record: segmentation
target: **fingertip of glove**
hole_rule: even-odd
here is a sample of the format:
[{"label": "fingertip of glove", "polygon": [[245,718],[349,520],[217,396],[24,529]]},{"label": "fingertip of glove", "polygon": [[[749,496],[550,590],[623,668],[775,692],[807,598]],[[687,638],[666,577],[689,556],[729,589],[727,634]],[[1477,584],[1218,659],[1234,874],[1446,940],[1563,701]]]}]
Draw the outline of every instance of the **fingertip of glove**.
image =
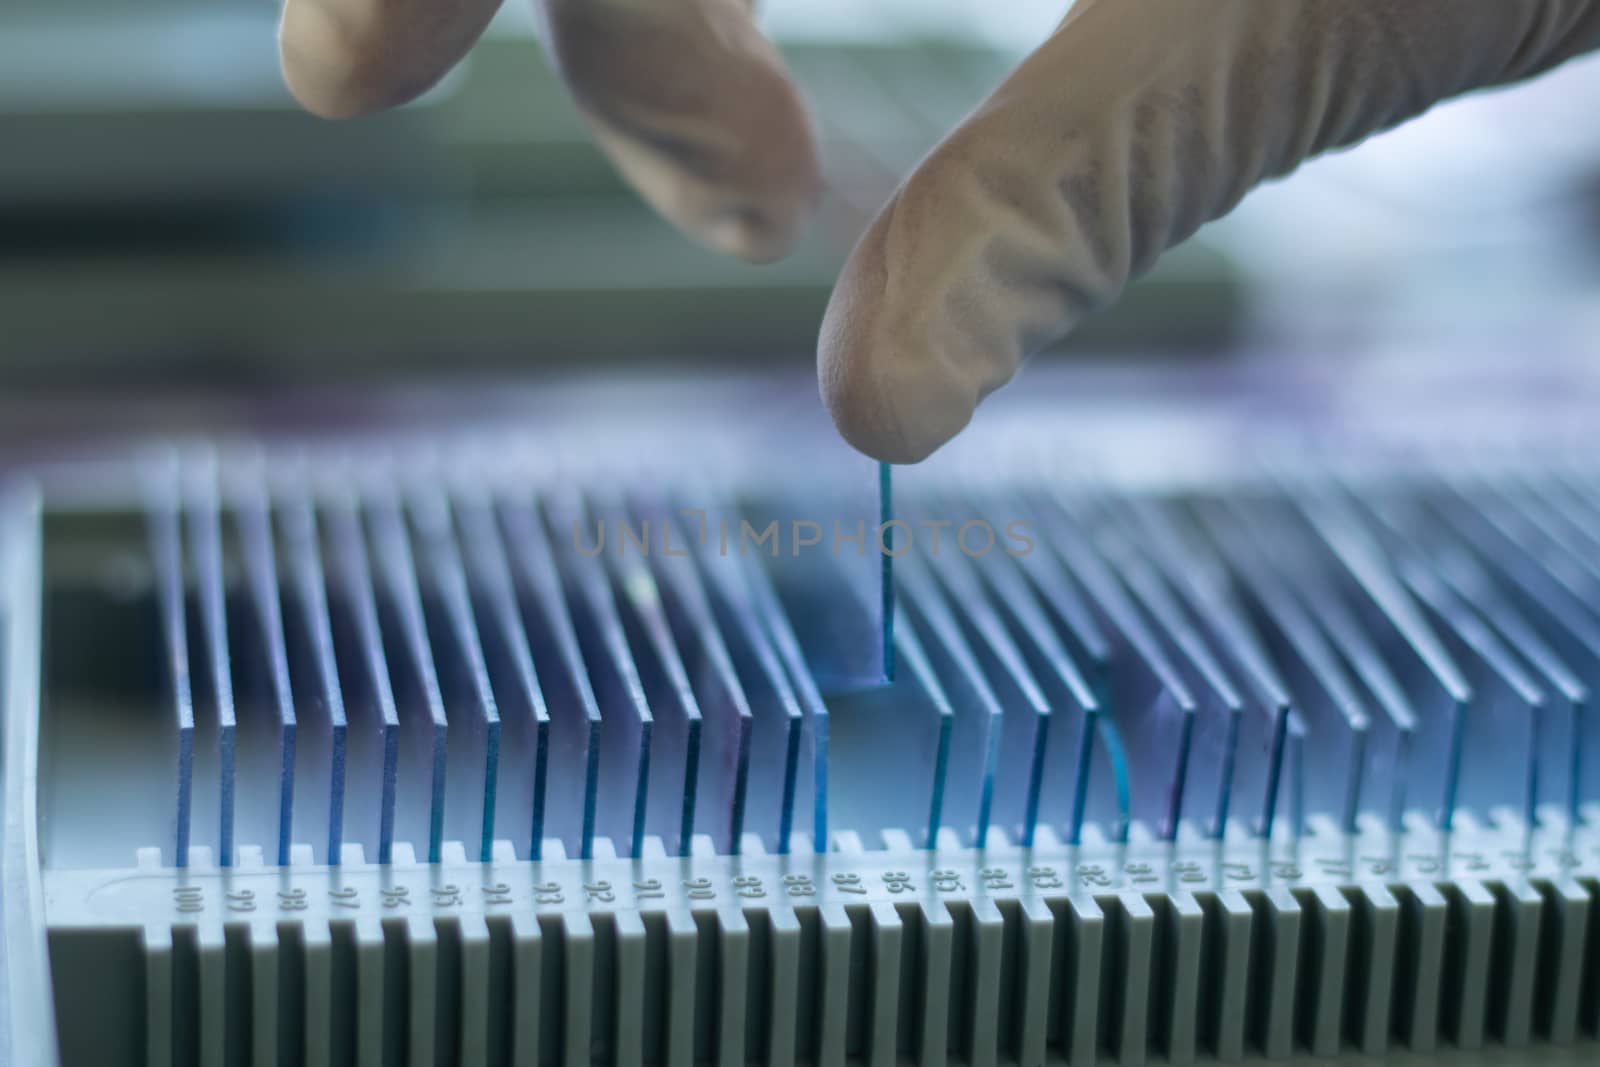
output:
[{"label": "fingertip of glove", "polygon": [[739,209],[714,220],[702,231],[702,239],[713,249],[752,264],[763,265],[775,262],[787,255],[794,245],[799,227],[760,211]]},{"label": "fingertip of glove", "polygon": [[753,264],[768,264],[784,258],[796,244],[815,210],[818,197],[805,188],[790,188],[774,192],[758,205],[744,203],[714,212],[702,232],[702,239],[713,248]]},{"label": "fingertip of glove", "polygon": [[793,246],[822,199],[821,167],[803,105],[780,94],[759,123],[745,116],[721,116],[705,124],[671,114],[648,116],[660,125],[637,120],[631,128],[615,125],[603,114],[589,113],[595,135],[619,169],[647,201],[685,232],[715,250],[752,263],[769,263],[784,257]]},{"label": "fingertip of glove", "polygon": [[975,406],[964,397],[952,397],[941,382],[920,376],[885,382],[870,370],[865,375],[821,376],[823,397],[840,435],[854,448],[875,460],[898,465],[915,465],[926,460],[968,426]]},{"label": "fingertip of glove", "polygon": [[769,263],[787,254],[821,198],[821,171],[814,133],[804,100],[784,69],[780,55],[750,21],[744,7],[714,0],[643,4],[581,0],[546,0],[550,41],[560,72],[603,149],[640,194],[678,228],[714,250],[754,263]]},{"label": "fingertip of glove", "polygon": [[866,242],[855,253],[836,287],[822,325],[818,353],[819,386],[825,404],[841,436],[854,448],[879,461],[902,465],[919,464],[962,431],[970,421],[980,398],[972,385],[950,369],[950,364],[920,331],[892,328],[885,309],[882,260]]},{"label": "fingertip of glove", "polygon": [[427,89],[408,70],[393,71],[380,59],[385,53],[379,42],[357,39],[349,29],[327,15],[319,5],[303,3],[286,6],[280,27],[279,40],[280,66],[288,92],[304,110],[322,119],[337,120],[356,118],[403,104]]}]

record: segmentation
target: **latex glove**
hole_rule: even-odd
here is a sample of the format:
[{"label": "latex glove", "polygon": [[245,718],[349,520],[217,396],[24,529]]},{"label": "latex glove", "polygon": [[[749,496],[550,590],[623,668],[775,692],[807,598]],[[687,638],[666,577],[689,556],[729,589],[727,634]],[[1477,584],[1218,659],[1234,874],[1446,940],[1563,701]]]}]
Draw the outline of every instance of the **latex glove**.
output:
[{"label": "latex glove", "polygon": [[[1600,43],[1600,0],[1080,0],[1054,35],[920,165],[871,226],[842,274],[823,323],[818,360],[823,395],[846,439],[877,458],[909,463],[923,458],[965,426],[979,400],[1011,378],[1029,353],[1066,334],[1083,316],[1107,304],[1166,249],[1232,208],[1257,182],[1286,174],[1311,155],[1359,141],[1459,92],[1527,77]],[[707,244],[756,261],[781,256],[816,200],[820,182],[810,121],[774,50],[754,28],[745,0],[537,0],[558,68],[603,147],[623,172],[665,216]],[[312,111],[335,118],[409,101],[437,82],[476,41],[501,0],[287,0],[282,27],[283,62],[290,89]]]},{"label": "latex glove", "polygon": [[[597,140],[621,172],[660,213],[705,244],[752,261],[774,260],[786,252],[819,198],[820,178],[814,139],[805,107],[771,44],[755,29],[746,0],[535,0],[557,68]],[[449,72],[480,37],[502,0],[286,0],[280,35],[281,57],[288,88],[308,110],[328,118],[350,117],[398,105],[421,95]]]},{"label": "latex glove", "polygon": [[[1600,44],[1600,0],[1081,0],[1051,38],[921,164],[865,233],[835,289],[819,340],[819,369],[824,396],[844,437],[870,455],[895,462],[918,462],[965,427],[981,399],[1010,380],[1029,354],[1066,334],[1089,313],[1104,307],[1168,248],[1233,208],[1252,187],[1330,149],[1351,145],[1466,90],[1522,79]],[[1600,121],[1572,135],[1594,135]]]}]

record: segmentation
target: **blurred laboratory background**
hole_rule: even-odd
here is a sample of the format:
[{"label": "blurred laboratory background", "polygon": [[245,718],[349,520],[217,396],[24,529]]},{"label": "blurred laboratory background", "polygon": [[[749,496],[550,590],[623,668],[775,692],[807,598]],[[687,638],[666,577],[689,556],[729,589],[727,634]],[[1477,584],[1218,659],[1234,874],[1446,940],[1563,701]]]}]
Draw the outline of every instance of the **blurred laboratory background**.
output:
[{"label": "blurred laboratory background", "polygon": [[[1058,22],[1062,4],[1031,0],[766,0],[764,19],[809,95],[821,130],[830,192],[819,222],[794,257],[766,268],[740,265],[694,247],[653,216],[608,169],[544,61],[526,3],[510,3],[465,65],[425,99],[392,114],[335,125],[299,113],[279,82],[273,0],[8,0],[0,17],[0,397],[58,391],[173,384],[256,387],[280,383],[494,379],[551,367],[810,364],[818,321],[837,270],[866,221],[917,159]],[[1444,352],[1520,361],[1574,348],[1600,328],[1600,131],[1592,120],[1600,63],[1590,59],[1529,87],[1448,104],[1399,133],[1308,167],[1166,259],[1123,303],[1047,358],[1225,360],[1316,358],[1348,363]]]}]

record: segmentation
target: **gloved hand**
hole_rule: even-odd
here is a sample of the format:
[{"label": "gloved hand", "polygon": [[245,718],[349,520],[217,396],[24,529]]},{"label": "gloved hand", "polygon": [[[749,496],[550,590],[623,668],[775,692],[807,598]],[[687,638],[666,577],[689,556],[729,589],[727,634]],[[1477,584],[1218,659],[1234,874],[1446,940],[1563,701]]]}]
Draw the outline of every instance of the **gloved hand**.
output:
[{"label": "gloved hand", "polygon": [[[748,260],[766,262],[785,253],[818,200],[821,182],[815,144],[806,110],[774,47],[756,30],[746,0],[534,0],[557,68],[598,142],[626,178],[666,218],[703,243]],[[355,116],[409,102],[433,86],[455,66],[482,34],[502,0],[285,0],[280,37],[281,60],[289,89],[308,110],[331,119]]]},{"label": "gloved hand", "polygon": [[[1166,249],[1232,209],[1253,186],[1325,151],[1350,145],[1464,91],[1523,79],[1600,45],[1600,0],[1079,0],[1057,31],[917,168],[862,237],[835,289],[820,333],[819,368],[823,395],[844,437],[872,456],[896,462],[920,461],[964,427],[982,398],[1011,379],[1025,358],[1110,302]],[[755,260],[782,254],[815,198],[819,180],[809,122],[773,51],[753,29],[744,0],[542,0],[557,64],[604,148],[662,214],[708,243]],[[498,0],[288,0],[282,33],[290,88],[319,114],[352,114],[412,98],[443,75],[480,34]]]}]

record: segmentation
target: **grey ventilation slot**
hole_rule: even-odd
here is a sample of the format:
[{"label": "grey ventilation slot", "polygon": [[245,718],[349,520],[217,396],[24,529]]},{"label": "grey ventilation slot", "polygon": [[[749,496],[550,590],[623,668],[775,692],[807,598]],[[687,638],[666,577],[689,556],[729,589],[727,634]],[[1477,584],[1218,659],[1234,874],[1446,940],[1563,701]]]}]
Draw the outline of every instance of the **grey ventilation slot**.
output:
[{"label": "grey ventilation slot", "polygon": [[52,948],[66,1062],[232,1063],[273,1062],[552,1063],[897,1063],[1185,1062],[1259,1054],[1464,1050],[1594,1038],[1594,1013],[1597,830],[1550,813],[1533,836],[1511,814],[1485,826],[1463,813],[1453,840],[1422,824],[1401,836],[1374,825],[1348,836],[1324,819],[1283,848],[1250,841],[1063,845],[1047,828],[1024,850],[994,832],[982,853],[948,840],[932,853],[891,832],[871,850],[844,834],[829,853],[717,855],[709,846],[676,860],[654,846],[639,860],[617,859],[598,842],[595,860],[469,862],[460,846],[446,846],[442,865],[417,864],[401,844],[395,865],[263,867],[255,855],[231,870],[192,867],[181,879],[71,871],[52,873]]}]

